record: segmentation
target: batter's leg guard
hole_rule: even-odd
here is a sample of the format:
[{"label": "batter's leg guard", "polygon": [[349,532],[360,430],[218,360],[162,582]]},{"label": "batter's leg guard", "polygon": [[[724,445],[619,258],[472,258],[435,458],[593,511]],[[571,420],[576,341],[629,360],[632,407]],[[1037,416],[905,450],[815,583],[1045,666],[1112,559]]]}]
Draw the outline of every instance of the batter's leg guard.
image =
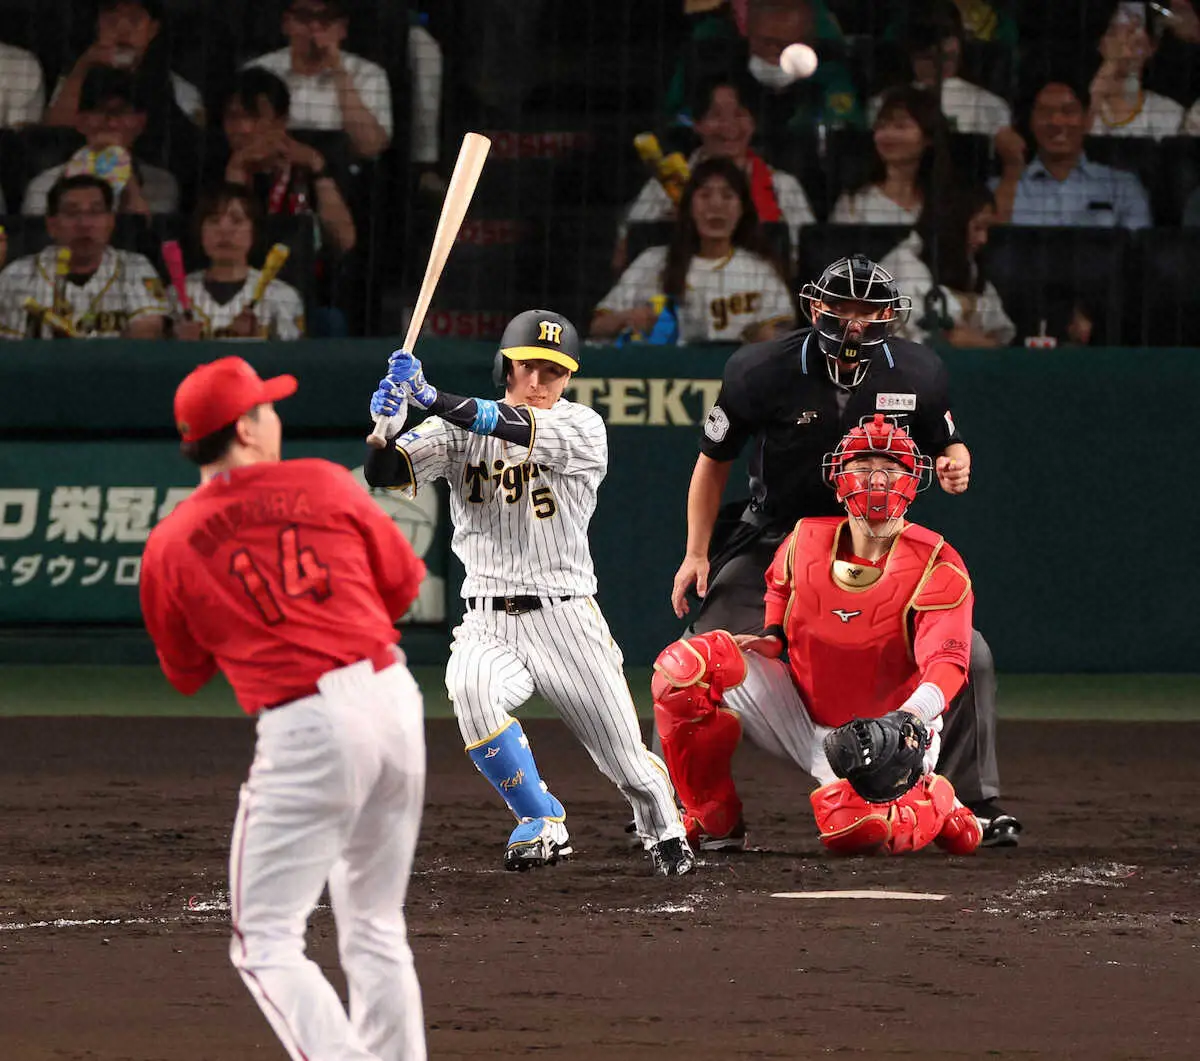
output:
[{"label": "batter's leg guard", "polygon": [[565,818],[565,808],[549,791],[545,782],[541,779],[528,741],[519,722],[511,718],[506,724],[486,739],[466,748],[467,753],[476,767],[497,791],[519,822],[544,819],[561,823]]},{"label": "batter's leg guard", "polygon": [[728,836],[742,824],[742,805],[731,775],[731,761],[741,736],[741,723],[736,714],[720,706],[722,692],[743,682],[746,672],[745,660],[729,633],[715,631],[669,645],[656,659],[652,681],[655,717],[662,740],[663,755],[678,796],[683,805],[690,838],[698,839],[701,833],[718,838]]}]

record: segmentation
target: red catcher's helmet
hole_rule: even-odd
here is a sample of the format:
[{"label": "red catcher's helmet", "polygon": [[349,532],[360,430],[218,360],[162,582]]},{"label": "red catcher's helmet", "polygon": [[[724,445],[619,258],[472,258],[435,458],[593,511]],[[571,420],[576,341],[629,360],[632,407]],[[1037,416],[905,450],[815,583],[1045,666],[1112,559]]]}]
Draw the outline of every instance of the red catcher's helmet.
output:
[{"label": "red catcher's helmet", "polygon": [[[842,439],[835,451],[826,455],[822,463],[823,471],[850,515],[864,521],[875,523],[901,518],[919,491],[931,484],[933,467],[931,458],[922,454],[906,431],[882,414],[877,413],[871,418],[865,418]],[[898,478],[882,470],[845,470],[845,465],[856,457],[885,457],[899,465],[903,472]]]}]

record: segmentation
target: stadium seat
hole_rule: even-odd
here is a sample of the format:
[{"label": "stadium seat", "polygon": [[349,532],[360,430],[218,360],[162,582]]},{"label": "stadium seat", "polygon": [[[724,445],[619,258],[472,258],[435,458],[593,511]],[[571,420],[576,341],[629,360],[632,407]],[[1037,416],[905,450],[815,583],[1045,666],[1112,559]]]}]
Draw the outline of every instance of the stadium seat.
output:
[{"label": "stadium seat", "polygon": [[1195,344],[1200,311],[1200,289],[1195,280],[1196,263],[1200,261],[1200,229],[1162,229],[1141,230],[1133,235],[1137,250],[1140,281],[1132,286],[1136,295],[1138,312],[1129,338],[1137,343],[1152,346],[1190,346]]},{"label": "stadium seat", "polygon": [[1122,311],[1123,271],[1129,260],[1129,233],[1121,228],[1035,227],[996,225],[990,231],[984,266],[987,277],[995,284],[1006,310],[1017,327],[1016,343],[1040,333],[1041,322],[1049,315],[1053,291],[1066,287],[1097,307],[1103,318],[1095,321],[1095,345],[1120,342],[1123,315]]},{"label": "stadium seat", "polygon": [[800,284],[815,280],[829,264],[839,258],[857,253],[865,254],[877,262],[908,235],[911,230],[909,226],[858,224],[850,225],[828,224],[808,226],[801,229],[797,278]]},{"label": "stadium seat", "polygon": [[1158,145],[1159,163],[1157,185],[1150,189],[1156,222],[1164,226],[1174,226],[1180,224],[1187,199],[1200,184],[1200,140],[1192,136],[1178,136],[1163,139]]}]

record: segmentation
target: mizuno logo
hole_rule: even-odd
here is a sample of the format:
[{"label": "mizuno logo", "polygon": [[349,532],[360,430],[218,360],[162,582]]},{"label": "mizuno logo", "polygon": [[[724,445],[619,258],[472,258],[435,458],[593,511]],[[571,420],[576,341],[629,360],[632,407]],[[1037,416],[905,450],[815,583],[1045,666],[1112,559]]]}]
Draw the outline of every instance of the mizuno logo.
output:
[{"label": "mizuno logo", "polygon": [[795,422],[797,426],[805,426],[810,424],[818,418],[818,414],[817,411],[804,411]]},{"label": "mizuno logo", "polygon": [[485,754],[484,758],[489,759],[499,754],[501,750],[496,746],[489,746]]},{"label": "mizuno logo", "polygon": [[853,618],[862,614],[861,610],[849,611],[841,609],[834,609],[831,613],[840,618],[843,623],[847,623]]}]

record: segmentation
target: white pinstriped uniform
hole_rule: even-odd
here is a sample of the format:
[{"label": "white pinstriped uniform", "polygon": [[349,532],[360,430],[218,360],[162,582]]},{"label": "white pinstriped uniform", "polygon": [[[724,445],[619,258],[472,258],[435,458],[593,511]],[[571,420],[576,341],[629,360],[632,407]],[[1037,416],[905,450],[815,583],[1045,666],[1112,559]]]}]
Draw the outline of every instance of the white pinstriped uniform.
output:
[{"label": "white pinstriped uniform", "polygon": [[[586,534],[607,468],[608,446],[604,420],[590,408],[560,399],[551,410],[532,409],[534,430],[529,448],[469,432],[433,416],[396,440],[397,449],[408,459],[417,485],[442,477],[451,484],[452,547],[467,571],[462,591],[469,608],[455,631],[446,681],[465,744],[470,747],[494,735],[535,691],[551,702],[598,766],[628,798],[644,844],[684,835],[665,767],[645,747],[622,665],[622,656],[594,599],[596,581]],[[534,596],[543,598],[543,608],[519,615],[469,606],[471,598]]]}]

